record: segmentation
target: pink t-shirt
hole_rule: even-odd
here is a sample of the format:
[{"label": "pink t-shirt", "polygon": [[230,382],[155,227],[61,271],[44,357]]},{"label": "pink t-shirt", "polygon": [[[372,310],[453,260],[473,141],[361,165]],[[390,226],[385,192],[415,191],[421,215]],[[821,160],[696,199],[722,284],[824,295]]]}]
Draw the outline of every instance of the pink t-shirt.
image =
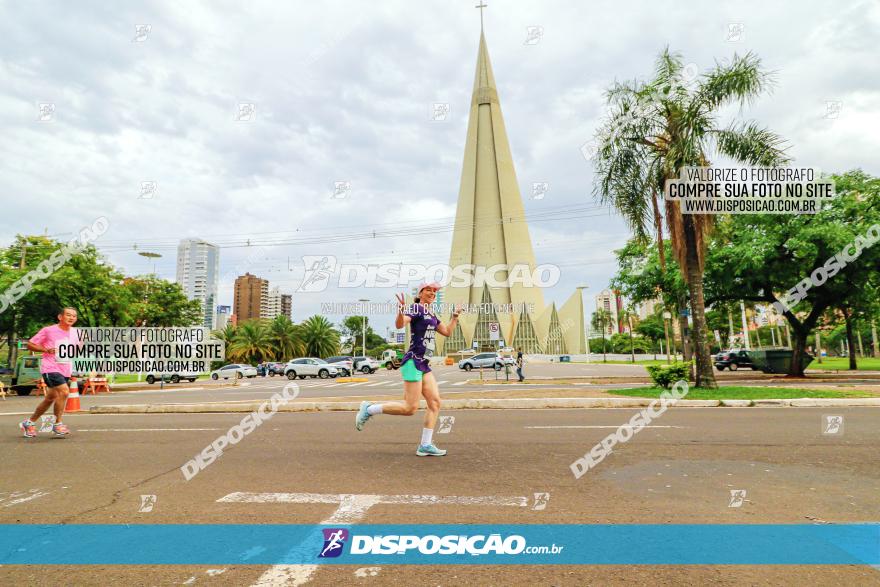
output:
[{"label": "pink t-shirt", "polygon": [[[40,345],[46,348],[55,348],[62,342],[78,342],[78,337],[75,327],[65,331],[58,324],[42,328],[37,334],[30,339],[31,343]],[[57,362],[55,353],[42,353],[40,373],[59,373],[63,376],[70,377],[72,370],[72,362]]]}]

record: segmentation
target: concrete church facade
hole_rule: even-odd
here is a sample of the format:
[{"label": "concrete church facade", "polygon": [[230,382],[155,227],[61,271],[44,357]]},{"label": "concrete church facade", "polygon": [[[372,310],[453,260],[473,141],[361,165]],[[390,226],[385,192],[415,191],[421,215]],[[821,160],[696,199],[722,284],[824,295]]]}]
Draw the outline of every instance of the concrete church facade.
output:
[{"label": "concrete church facade", "polygon": [[[536,262],[498,96],[485,38],[481,31],[475,78],[470,109],[464,157],[449,266],[470,265],[487,268],[500,264],[510,267],[524,265],[534,272]],[[527,353],[556,354],[581,354],[586,352],[582,296],[578,289],[559,307],[553,302],[545,303],[542,287],[507,278],[502,270],[496,278],[504,283],[457,285],[453,282],[445,287],[444,321],[448,320],[452,304],[479,305],[481,310],[463,314],[455,331],[449,338],[438,340],[440,353],[450,353],[476,346],[481,349],[497,347],[499,343],[491,338],[490,323],[497,323],[505,345],[520,348]]]}]

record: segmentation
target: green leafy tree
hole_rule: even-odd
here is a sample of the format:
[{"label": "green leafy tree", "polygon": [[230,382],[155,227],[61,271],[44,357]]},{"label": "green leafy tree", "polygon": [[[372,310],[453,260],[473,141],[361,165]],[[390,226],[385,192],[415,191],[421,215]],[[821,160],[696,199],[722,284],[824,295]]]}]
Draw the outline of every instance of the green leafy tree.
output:
[{"label": "green leafy tree", "polygon": [[88,246],[59,265],[52,260],[58,259],[63,243],[46,237],[18,236],[12,245],[0,250],[0,291],[8,293],[16,291],[14,284],[45,261],[55,269],[46,275],[44,270],[26,292],[0,314],[0,332],[6,337],[8,358],[11,362],[15,339],[31,337],[39,328],[55,321],[60,307],[70,306],[77,310],[79,327],[112,326],[189,326],[200,322],[201,318],[198,302],[188,301],[178,285],[154,278],[127,278],[103,259],[93,246]]},{"label": "green leafy tree", "polygon": [[[595,159],[597,172],[595,192],[602,202],[612,204],[629,224],[638,239],[646,241],[652,219],[658,238],[662,236],[661,216],[659,212],[658,195],[662,194],[667,180],[678,178],[684,166],[709,166],[713,155],[723,156],[749,165],[774,166],[787,162],[778,136],[752,122],[721,126],[717,113],[733,104],[745,105],[770,89],[772,79],[760,68],[760,61],[755,55],[734,56],[729,64],[718,64],[689,86],[683,77],[684,65],[680,55],[671,53],[666,49],[658,58],[652,80],[645,82],[616,83],[608,92],[609,116],[597,135],[598,149]],[[717,388],[706,338],[705,308],[703,286],[705,243],[713,222],[713,216],[682,214],[678,202],[664,205],[665,217],[675,255],[687,283],[694,325],[693,333],[696,361],[696,383],[698,387]]]},{"label": "green leafy tree", "polygon": [[[735,215],[727,217],[718,225],[707,257],[706,284],[707,298],[711,303],[742,299],[764,304],[775,304],[787,292],[801,283],[844,249],[854,253],[857,236],[862,241],[870,226],[880,223],[880,180],[857,170],[833,176],[838,196],[823,205],[816,215]],[[789,376],[804,376],[801,359],[806,351],[808,337],[817,326],[821,318],[835,308],[848,307],[869,309],[874,302],[869,292],[876,292],[880,262],[880,243],[862,248],[858,256],[841,267],[821,285],[805,287],[805,299],[783,313],[790,326],[794,355]]]},{"label": "green leafy tree", "polygon": [[[137,278],[125,278],[122,284],[128,304],[125,314],[125,322],[132,322],[134,326],[155,327],[194,326],[204,323],[201,303],[197,300],[189,300],[179,284],[166,281],[151,275]],[[122,326],[128,324],[116,324]]]},{"label": "green leafy tree", "polygon": [[302,331],[302,339],[305,345],[306,354],[310,356],[319,357],[323,358],[337,354],[339,349],[339,333],[327,319],[320,315],[315,315],[305,320],[301,325]]},{"label": "green leafy tree", "polygon": [[655,314],[647,317],[639,322],[635,329],[637,333],[651,341],[651,349],[656,354],[656,350],[659,342],[665,340],[665,331],[662,317]]},{"label": "green leafy tree", "polygon": [[667,242],[663,243],[666,254],[661,254],[662,249],[633,238],[621,249],[615,251],[618,263],[618,271],[611,281],[611,288],[617,290],[626,298],[636,303],[659,299],[663,307],[668,309],[673,316],[679,316],[679,334],[681,338],[681,347],[685,348],[684,326],[688,323],[686,318],[680,317],[679,307],[683,308],[685,304],[681,301],[687,298],[687,286],[672,253],[671,243]]},{"label": "green leafy tree", "polygon": [[[363,329],[365,318],[364,316],[348,316],[343,320],[341,330],[341,335],[347,337],[352,346],[352,354],[358,354],[362,351],[364,330]],[[366,341],[368,349],[373,349],[386,344],[386,340],[375,332],[367,319],[366,322]]]}]

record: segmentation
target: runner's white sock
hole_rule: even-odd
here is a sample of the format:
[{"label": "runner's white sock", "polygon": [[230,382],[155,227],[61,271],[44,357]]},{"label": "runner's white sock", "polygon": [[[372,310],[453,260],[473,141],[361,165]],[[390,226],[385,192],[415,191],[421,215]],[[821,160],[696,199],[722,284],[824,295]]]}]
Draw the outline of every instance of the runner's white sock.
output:
[{"label": "runner's white sock", "polygon": [[377,404],[372,404],[367,407],[367,413],[372,416],[373,415],[382,414],[382,404],[376,403]]},{"label": "runner's white sock", "polygon": [[423,428],[421,440],[421,446],[425,446],[430,445],[432,441],[433,429]]}]

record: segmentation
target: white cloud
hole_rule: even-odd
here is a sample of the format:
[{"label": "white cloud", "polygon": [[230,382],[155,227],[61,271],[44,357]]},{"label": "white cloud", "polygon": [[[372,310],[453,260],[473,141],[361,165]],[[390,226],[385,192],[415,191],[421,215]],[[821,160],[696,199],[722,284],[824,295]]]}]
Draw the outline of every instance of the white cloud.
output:
[{"label": "white cloud", "polygon": [[[136,254],[131,245],[164,253],[157,265],[162,276],[173,277],[177,240],[192,235],[223,243],[263,235],[295,237],[360,232],[429,221],[446,222],[454,215],[479,32],[477,10],[436,0],[416,3],[398,1],[375,6],[358,2],[124,4],[120,6],[48,4],[16,6],[15,17],[0,18],[0,74],[8,81],[0,88],[2,240],[7,243],[15,233],[70,233],[104,213],[112,227],[99,244],[116,264],[133,273],[150,271],[152,264]],[[719,4],[568,2],[491,5],[485,12],[486,34],[526,211],[533,215],[554,206],[592,206],[592,170],[579,152],[604,112],[602,92],[613,81],[648,76],[657,53],[667,44],[703,68],[735,52],[755,51],[779,79],[775,92],[741,114],[766,124],[789,140],[798,164],[836,171],[860,166],[877,175],[880,63],[875,59],[880,18],[874,2],[739,2],[733,9]],[[588,282],[595,293],[605,287],[614,270],[611,248],[621,246],[629,233],[619,218],[595,215],[573,220],[532,224],[537,260],[563,265],[563,280],[546,298],[564,301],[573,286]],[[249,269],[293,292],[302,273],[287,268],[305,253],[422,262],[447,259],[451,232],[423,236],[275,247]],[[248,256],[248,247],[222,249],[221,274]],[[296,318],[319,311],[320,297],[294,296]],[[236,122],[233,117],[242,101],[257,105],[254,122]],[[434,102],[450,103],[449,120],[432,123],[428,115]],[[54,122],[36,122],[39,102],[55,103]],[[335,180],[352,182],[350,199],[331,199]],[[159,182],[156,199],[138,199],[142,180]],[[530,200],[532,182],[547,181],[551,189],[544,200]],[[744,23],[742,42],[727,41],[728,23]],[[526,46],[526,26],[543,26],[541,42]],[[843,103],[838,119],[823,118],[827,99]],[[133,42],[136,24],[152,25],[144,42]],[[231,303],[231,282],[221,283],[221,302]]]}]

